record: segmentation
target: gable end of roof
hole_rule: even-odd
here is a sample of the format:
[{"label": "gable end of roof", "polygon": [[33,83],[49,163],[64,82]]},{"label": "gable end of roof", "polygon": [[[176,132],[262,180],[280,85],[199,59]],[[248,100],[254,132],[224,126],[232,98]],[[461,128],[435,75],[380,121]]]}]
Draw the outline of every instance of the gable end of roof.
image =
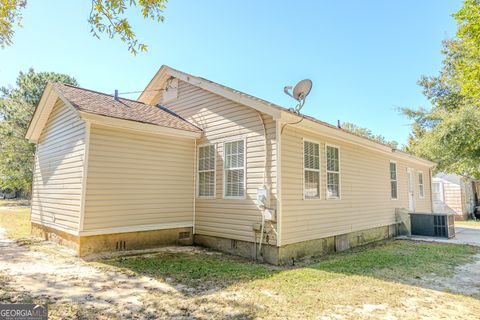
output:
[{"label": "gable end of roof", "polygon": [[270,115],[275,120],[280,118],[283,108],[267,101],[228,87],[206,79],[188,74],[165,65],[162,65],[155,75],[144,90],[139,96],[138,100],[144,103],[153,104],[157,102],[152,100],[155,98],[156,94],[163,86],[166,81],[171,77],[173,77],[190,84],[218,95],[230,100],[254,109],[260,112]]}]

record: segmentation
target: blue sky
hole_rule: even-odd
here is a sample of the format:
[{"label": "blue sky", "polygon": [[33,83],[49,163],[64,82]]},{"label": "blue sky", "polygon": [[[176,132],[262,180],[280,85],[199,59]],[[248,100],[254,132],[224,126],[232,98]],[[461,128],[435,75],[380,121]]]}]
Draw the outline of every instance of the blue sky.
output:
[{"label": "blue sky", "polygon": [[443,59],[440,53],[442,39],[454,36],[456,26],[451,14],[460,8],[461,0],[413,0],[391,1],[380,0],[314,1],[218,1],[171,0],[165,12],[166,19],[163,24],[148,23],[134,13],[130,15],[140,39],[149,45],[149,51],[133,57],[119,40],[92,38],[87,21],[90,1],[30,0],[24,13],[23,28],[17,29],[13,46],[0,50],[0,86],[13,84],[19,71],[33,67],[37,71],[52,71],[66,73],[75,77],[83,87],[111,93],[116,88],[123,92],[142,90],[162,64],[230,86],[286,107],[293,106],[295,102],[283,93],[283,86],[305,78],[313,79],[313,89],[302,112],[328,122],[349,121],[404,144],[410,130],[409,121],[397,113],[396,108],[402,106],[429,106],[416,82],[422,74],[436,75]]}]

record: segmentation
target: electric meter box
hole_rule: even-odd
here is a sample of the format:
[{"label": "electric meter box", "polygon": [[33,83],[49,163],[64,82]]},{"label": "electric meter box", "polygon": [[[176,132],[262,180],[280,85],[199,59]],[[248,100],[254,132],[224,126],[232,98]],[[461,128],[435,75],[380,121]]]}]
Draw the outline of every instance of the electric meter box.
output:
[{"label": "electric meter box", "polygon": [[268,189],[264,186],[262,187],[257,189],[257,195],[256,202],[258,207],[266,207],[268,202],[268,193],[269,193]]},{"label": "electric meter box", "polygon": [[276,210],[272,209],[265,209],[263,213],[265,222],[266,221],[276,221]]}]

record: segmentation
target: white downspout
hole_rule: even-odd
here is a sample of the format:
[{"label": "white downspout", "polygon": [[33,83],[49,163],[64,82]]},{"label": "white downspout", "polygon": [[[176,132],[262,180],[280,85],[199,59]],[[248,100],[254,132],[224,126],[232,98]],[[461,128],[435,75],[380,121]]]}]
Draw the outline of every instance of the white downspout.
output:
[{"label": "white downspout", "polygon": [[277,246],[281,246],[282,241],[281,236],[282,238],[282,194],[281,185],[282,181],[281,164],[282,164],[281,159],[282,152],[281,147],[281,124],[280,120],[275,120],[276,128],[275,132],[276,134],[276,180],[277,202],[277,206],[276,208],[277,212],[276,216],[277,220],[277,226],[278,230],[277,237]]},{"label": "white downspout", "polygon": [[261,124],[262,124],[264,140],[264,157],[263,176],[263,185],[266,186],[266,176],[267,158],[268,157],[267,152],[267,135],[265,123],[260,112],[258,111],[257,111]]},{"label": "white downspout", "polygon": [[192,238],[195,233],[196,221],[196,202],[197,182],[197,174],[196,170],[197,164],[197,141],[195,138],[194,143],[194,161],[193,170],[194,176],[193,201],[193,213]]},{"label": "white downspout", "polygon": [[[263,178],[263,187],[266,188],[266,176],[268,157],[268,148],[267,135],[266,126],[261,113],[257,111],[260,121],[262,125],[264,138],[264,155]],[[265,228],[265,216],[264,214],[265,208],[260,208],[261,210],[261,217],[262,215],[261,224],[260,238],[259,245],[259,249],[258,251],[261,255],[261,250],[263,242],[263,235]],[[273,223],[270,220],[270,225],[272,230],[275,234],[277,237],[277,242],[278,240],[278,234],[274,227]],[[256,239],[256,235],[255,238],[254,244],[255,246]],[[278,164],[278,158],[277,160],[277,166]]]}]

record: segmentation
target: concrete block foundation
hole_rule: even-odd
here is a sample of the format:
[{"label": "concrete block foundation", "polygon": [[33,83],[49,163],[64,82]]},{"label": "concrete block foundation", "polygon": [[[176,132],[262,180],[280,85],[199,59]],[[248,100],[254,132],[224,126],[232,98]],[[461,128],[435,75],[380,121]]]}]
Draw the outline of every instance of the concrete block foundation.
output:
[{"label": "concrete block foundation", "polygon": [[294,264],[296,260],[307,257],[324,255],[329,253],[342,251],[367,244],[376,241],[387,239],[397,235],[397,225],[390,225],[333,236],[289,244],[280,247],[263,243],[261,253],[258,250],[258,244],[251,242],[198,234],[193,236],[191,227],[146,231],[86,236],[77,236],[58,230],[34,223],[32,223],[32,234],[74,249],[79,256],[83,257],[93,254],[105,252],[115,252],[139,249],[147,249],[165,246],[180,245],[189,245],[196,244],[231,254],[261,261],[277,265],[285,265]]},{"label": "concrete block foundation", "polygon": [[34,235],[50,241],[55,242],[73,249],[77,252],[78,256],[83,257],[92,254],[104,252],[110,252],[140,249],[147,249],[165,246],[193,245],[192,227],[188,227],[147,231],[132,232],[109,234],[86,236],[77,236],[38,224],[32,222],[32,235]]},{"label": "concrete block foundation", "polygon": [[31,222],[31,234],[42,239],[54,242],[74,250],[78,253],[79,245],[79,237],[63,231],[38,224]]},{"label": "concrete block foundation", "polygon": [[194,235],[194,243],[199,245],[242,257],[254,259],[256,255],[258,260],[277,265],[285,265],[294,264],[296,260],[307,257],[320,256],[330,253],[343,251],[352,248],[368,244],[377,241],[391,238],[396,236],[396,225],[389,225],[380,227],[353,232],[346,234],[339,235],[285,245],[280,247],[264,244],[262,247],[262,254],[257,253],[253,242],[242,241],[203,235]]},{"label": "concrete block foundation", "polygon": [[262,244],[261,255],[258,251],[258,242],[256,245],[252,242],[224,238],[197,234],[194,237],[194,243],[198,245],[234,255],[250,259],[255,259],[273,264],[278,264],[278,247],[266,244]]}]

